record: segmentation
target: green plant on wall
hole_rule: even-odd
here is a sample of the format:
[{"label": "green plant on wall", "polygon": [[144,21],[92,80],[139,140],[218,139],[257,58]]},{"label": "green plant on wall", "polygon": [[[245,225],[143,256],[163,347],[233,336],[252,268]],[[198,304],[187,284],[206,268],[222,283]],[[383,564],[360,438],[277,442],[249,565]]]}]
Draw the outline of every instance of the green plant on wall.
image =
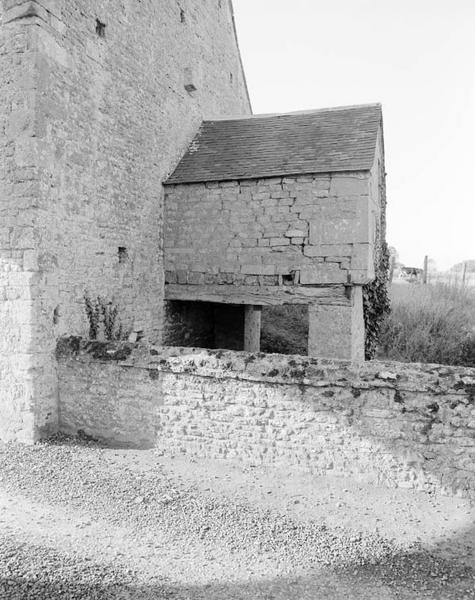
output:
[{"label": "green plant on wall", "polygon": [[88,321],[89,327],[89,339],[94,340],[98,338],[100,323],[101,316],[100,309],[97,299],[91,299],[86,291],[84,294],[84,300],[86,315]]},{"label": "green plant on wall", "polygon": [[89,326],[89,339],[97,340],[102,327],[104,334],[104,338],[108,341],[114,341],[123,340],[128,338],[129,333],[124,327],[119,317],[119,307],[112,301],[108,301],[100,296],[92,299],[86,291],[84,295],[85,311]]},{"label": "green plant on wall", "polygon": [[375,280],[363,287],[363,302],[365,329],[365,358],[369,360],[373,359],[376,352],[381,331],[384,320],[390,309],[390,303],[388,290],[389,274],[389,250],[386,242],[382,242],[380,252],[375,264]]}]

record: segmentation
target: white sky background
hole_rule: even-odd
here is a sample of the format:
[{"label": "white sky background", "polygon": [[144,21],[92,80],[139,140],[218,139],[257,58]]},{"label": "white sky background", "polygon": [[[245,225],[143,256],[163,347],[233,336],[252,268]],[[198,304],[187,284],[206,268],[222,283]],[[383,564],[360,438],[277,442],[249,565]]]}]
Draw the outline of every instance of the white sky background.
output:
[{"label": "white sky background", "polygon": [[254,113],[284,112],[363,103],[381,102],[383,106],[388,200],[388,242],[398,250],[401,261],[408,266],[422,266],[425,253],[436,260],[438,268],[446,268],[459,261],[475,258],[475,0],[233,0],[241,50]]}]

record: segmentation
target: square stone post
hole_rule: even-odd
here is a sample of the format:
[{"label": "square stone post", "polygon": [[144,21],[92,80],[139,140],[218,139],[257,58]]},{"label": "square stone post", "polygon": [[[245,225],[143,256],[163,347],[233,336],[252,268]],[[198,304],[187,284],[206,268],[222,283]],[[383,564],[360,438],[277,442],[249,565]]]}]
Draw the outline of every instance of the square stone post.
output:
[{"label": "square stone post", "polygon": [[261,321],[262,307],[255,305],[246,305],[245,308],[244,331],[244,350],[250,352],[260,352],[260,347]]},{"label": "square stone post", "polygon": [[309,328],[308,343],[308,356],[359,361],[364,361],[365,330],[364,326],[362,286],[353,286],[351,290],[350,303],[344,306],[315,304],[308,307]]}]

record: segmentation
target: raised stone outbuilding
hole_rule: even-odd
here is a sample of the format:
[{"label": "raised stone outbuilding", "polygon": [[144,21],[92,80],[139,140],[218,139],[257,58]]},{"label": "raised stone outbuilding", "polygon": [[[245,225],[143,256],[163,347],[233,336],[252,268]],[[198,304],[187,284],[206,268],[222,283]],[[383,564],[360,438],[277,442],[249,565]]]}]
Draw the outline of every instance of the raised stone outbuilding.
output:
[{"label": "raised stone outbuilding", "polygon": [[[364,333],[362,287],[374,279],[374,264],[384,232],[385,199],[382,118],[380,105],[364,105],[300,113],[205,121],[173,173],[165,183],[165,299],[196,304],[187,328],[201,327],[210,314],[215,321],[215,346],[255,351],[259,350],[261,306],[283,304],[308,304],[309,332],[308,355],[359,360],[364,360]],[[215,306],[213,312],[209,312],[209,302]]]}]

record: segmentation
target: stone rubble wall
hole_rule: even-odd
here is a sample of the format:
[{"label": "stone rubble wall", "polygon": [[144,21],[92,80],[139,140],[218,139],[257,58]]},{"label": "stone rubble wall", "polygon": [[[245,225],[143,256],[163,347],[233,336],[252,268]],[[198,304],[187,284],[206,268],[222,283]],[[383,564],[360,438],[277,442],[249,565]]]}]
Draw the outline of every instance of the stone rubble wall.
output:
[{"label": "stone rubble wall", "polygon": [[169,348],[92,343],[87,345],[76,339],[64,341],[58,349],[60,392],[60,431],[73,434],[81,431],[112,444],[153,447],[166,454],[184,453],[196,457],[237,459],[245,462],[289,466],[319,474],[330,473],[393,487],[405,487],[475,498],[475,369],[431,365],[370,362],[361,364],[287,356],[182,348]]},{"label": "stone rubble wall", "polygon": [[379,217],[378,200],[371,185],[372,181],[370,172],[357,172],[218,182],[166,186],[164,237],[166,284],[207,285],[277,286],[286,283],[306,285],[343,284],[365,284],[374,277],[374,255],[375,224]]}]

